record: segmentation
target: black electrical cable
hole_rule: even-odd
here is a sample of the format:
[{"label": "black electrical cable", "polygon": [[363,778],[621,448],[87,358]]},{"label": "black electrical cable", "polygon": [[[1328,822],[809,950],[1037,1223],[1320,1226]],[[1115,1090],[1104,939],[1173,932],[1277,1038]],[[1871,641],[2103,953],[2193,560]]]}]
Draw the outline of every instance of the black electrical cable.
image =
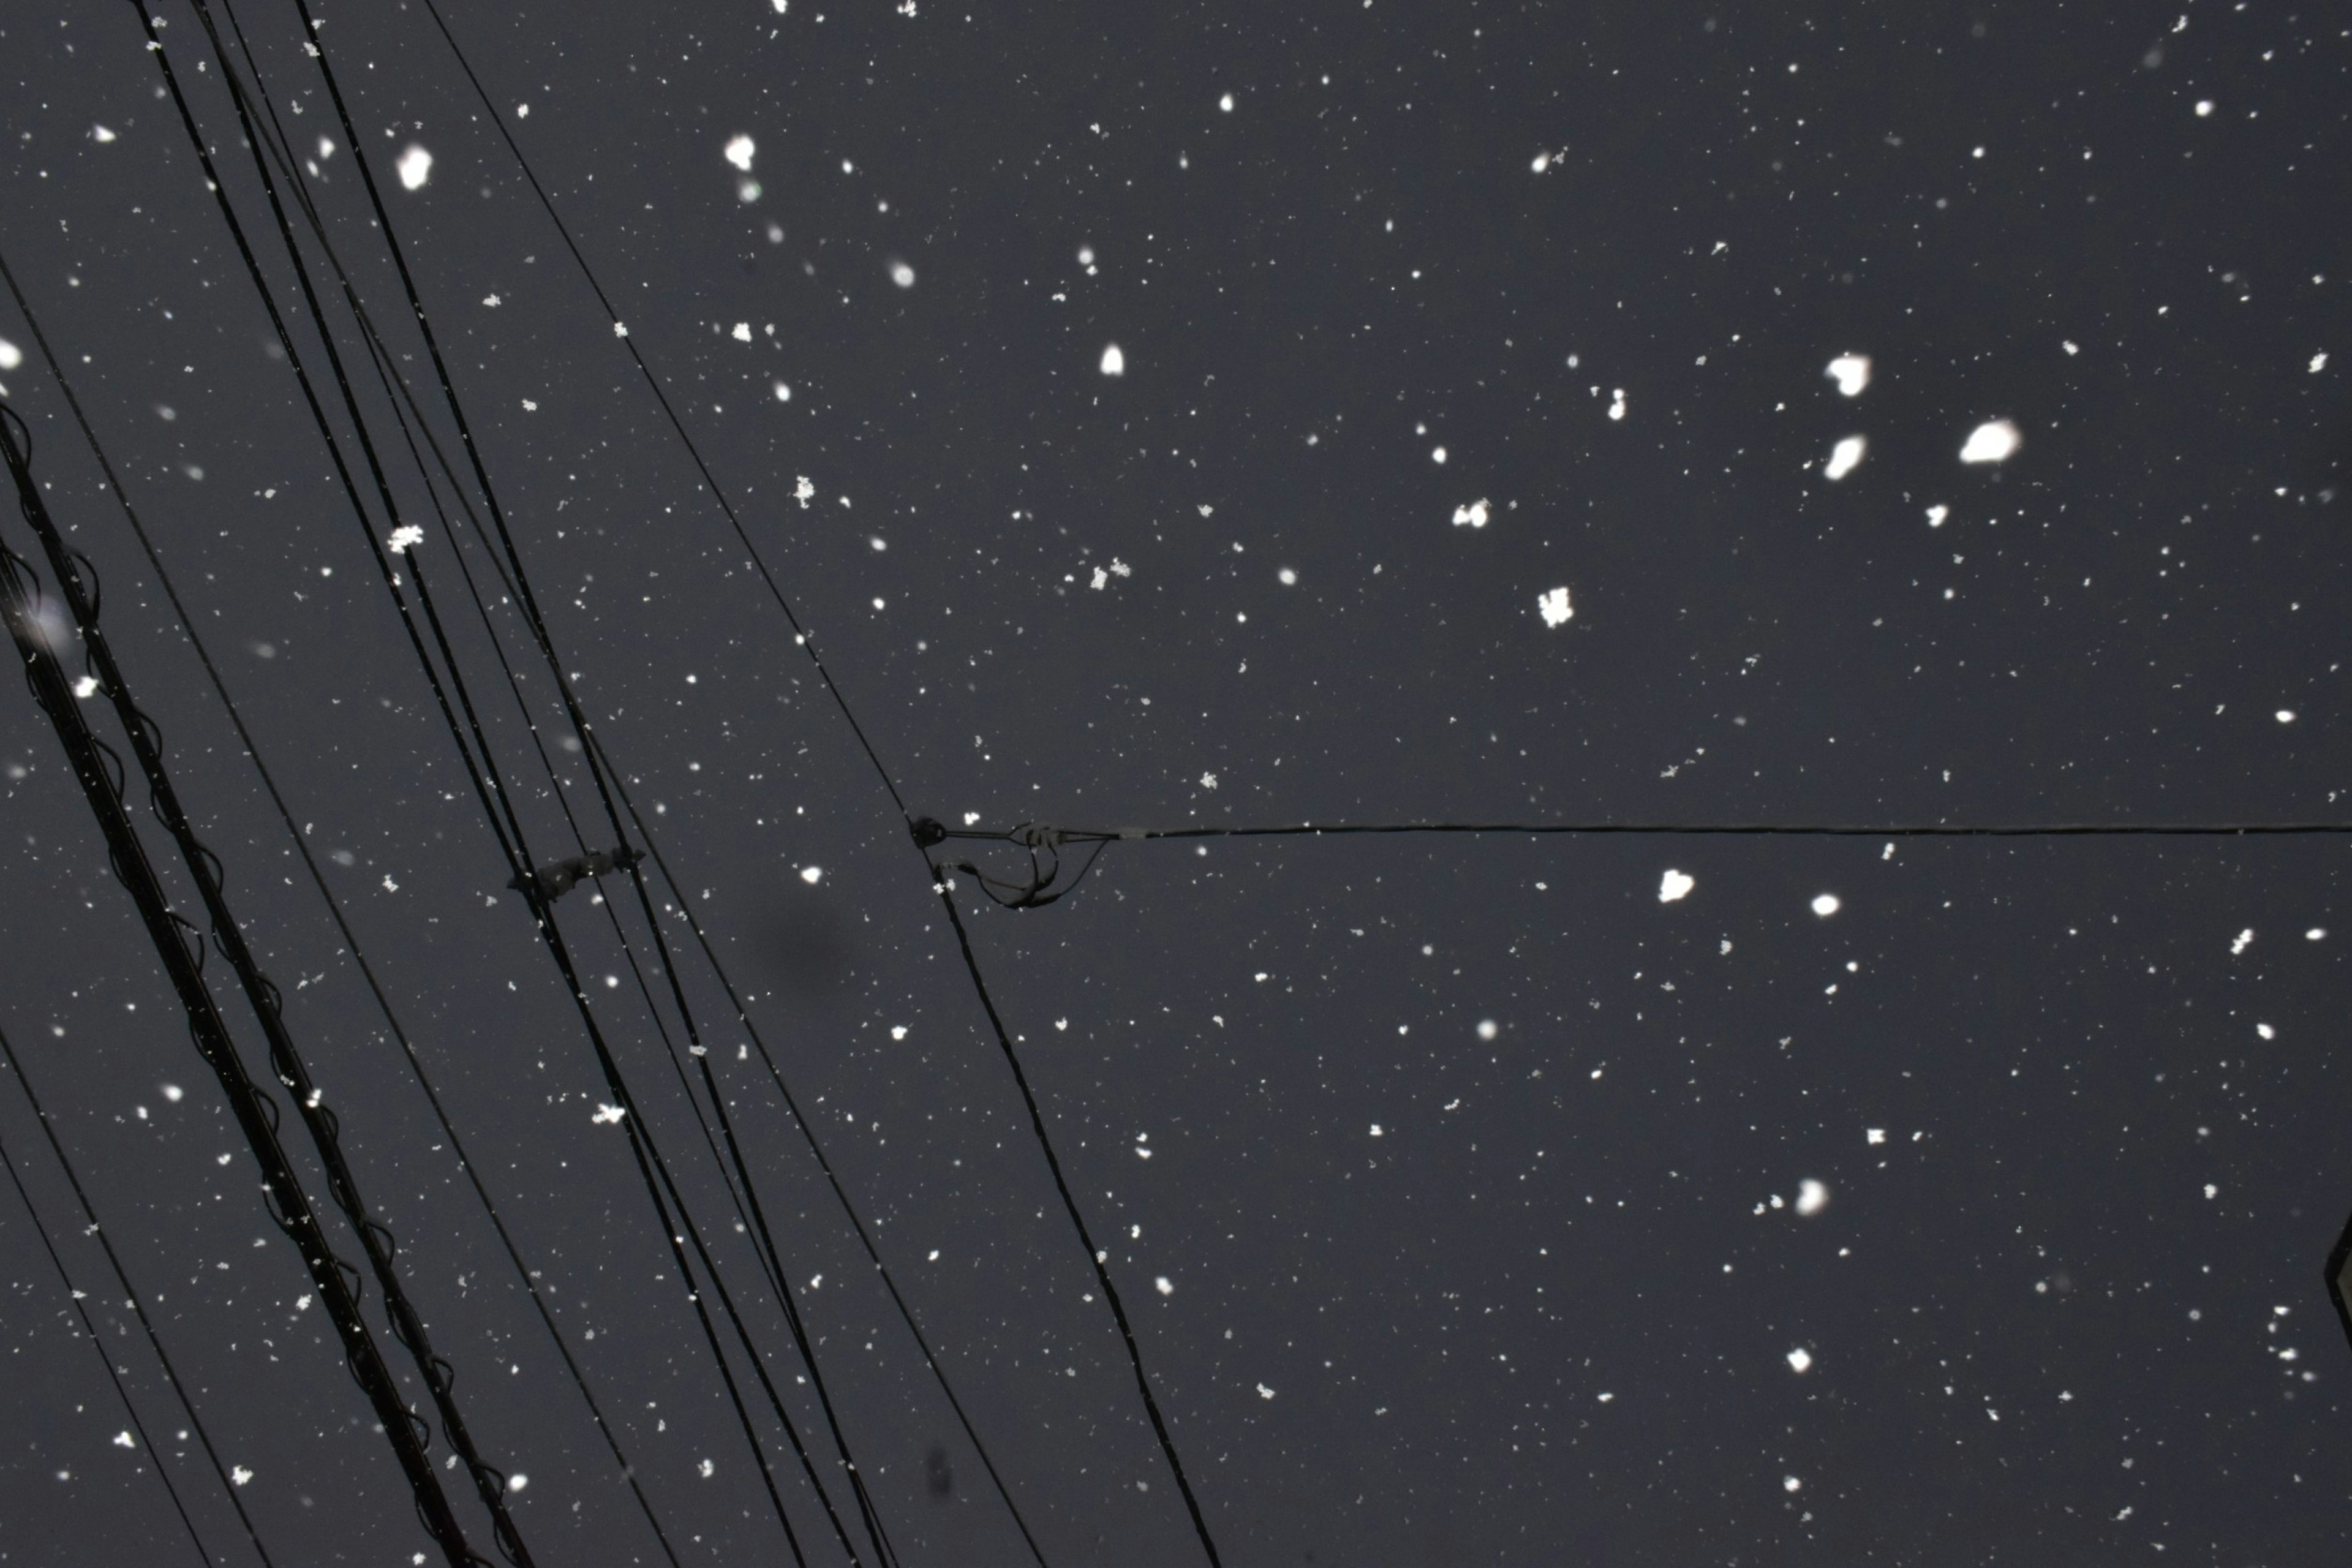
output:
[{"label": "black electrical cable", "polygon": [[[2352,834],[2352,823],[2328,821],[2218,823],[1811,824],[1622,822],[1486,823],[1415,822],[1391,824],[1329,823],[1270,826],[1056,830],[1065,840],[1085,842],[1298,837],[1445,834],[1548,836],[1712,836],[1904,837],[2197,837],[2338,836]],[[1021,831],[950,830],[928,819],[918,819],[938,830],[936,839],[1022,843]]]},{"label": "black electrical cable", "polygon": [[[120,763],[91,731],[34,609],[29,563],[0,546],[0,611],[5,614],[37,700],[57,733],[110,847],[111,865],[137,906],[185,1011],[198,1051],[214,1069],[262,1170],[274,1221],[295,1241],[345,1348],[347,1364],[375,1409],[380,1427],[400,1460],[425,1524],[454,1568],[485,1563],[470,1550],[425,1451],[420,1421],[409,1412],[357,1306],[354,1271],[336,1258],[277,1135],[278,1108],[251,1079],[201,974],[202,932],[173,912],[122,798]],[[29,468],[30,433],[12,409],[0,409],[0,436],[23,507],[28,515],[44,504]],[[23,429],[25,447],[20,453],[13,426]]]},{"label": "black electrical cable", "polygon": [[[519,1568],[533,1568],[532,1558],[507,1509],[507,1474],[481,1458],[454,1397],[455,1369],[434,1351],[427,1331],[394,1266],[395,1242],[388,1227],[373,1217],[341,1148],[340,1120],[315,1082],[284,1021],[279,989],[263,973],[226,901],[225,869],[217,856],[201,842],[163,763],[161,727],[137,705],[100,620],[100,592],[92,568],[69,551],[45,506],[29,501],[23,508],[49,563],[53,580],[79,633],[88,668],[118,715],[148,785],[152,811],[175,843],[207,913],[213,942],[233,971],[263,1031],[274,1073],[292,1097],[317,1153],[331,1194],[362,1246],[395,1337],[410,1351],[436,1406],[446,1436],[473,1476],[503,1553]],[[19,470],[19,489],[29,488],[29,472]]]},{"label": "black electrical cable", "polygon": [[549,1306],[451,1121],[413,1042],[401,1023],[250,733],[153,543],[104,450],[20,286],[0,255],[0,273],[31,335],[211,683],[358,969],[427,1100],[550,1336],[667,1560],[676,1567],[678,1560],[635,1472],[555,1321]]},{"label": "black electrical cable", "polygon": [[[616,837],[625,831],[611,795],[605,785],[597,754],[586,749],[591,731],[585,713],[579,706],[524,573],[520,559],[471,430],[453,384],[436,337],[406,265],[397,234],[363,153],[357,153],[362,145],[333,71],[330,56],[322,43],[312,41],[310,50],[319,66],[349,143],[356,150],[362,178],[436,372],[445,396],[473,465],[475,475],[497,527],[499,540],[514,570],[513,582],[520,605],[537,638],[582,745]],[[632,878],[648,927],[656,942],[662,969],[669,980],[674,1001],[685,1026],[711,1104],[719,1118],[741,1184],[740,1203],[750,1204],[750,1218],[765,1247],[773,1281],[796,1343],[809,1370],[811,1379],[859,1506],[862,1519],[879,1560],[887,1565],[895,1558],[862,1475],[857,1468],[814,1356],[814,1349],[801,1321],[777,1247],[764,1215],[721,1093],[712,1072],[671,953],[641,876],[635,875],[632,867]],[[317,39],[317,26],[303,0],[296,0],[310,38]],[[483,616],[486,631],[489,631],[488,613],[467,572],[467,587]],[[614,915],[615,936],[620,936],[617,916]],[[200,14],[205,10],[204,0],[196,0]],[[445,532],[448,527],[446,512],[441,516]],[[266,90],[260,88],[257,68],[257,89],[266,98]],[[508,672],[511,685],[514,674],[509,667]],[[224,58],[223,70],[230,68]],[[614,914],[607,903],[608,915]],[[462,553],[458,561],[463,571]]]},{"label": "black electrical cable", "polygon": [[172,1389],[264,1568],[275,1568],[233,1479],[154,1326],[89,1196],[54,1125],[21,1061],[4,1030],[0,1030],[0,1055],[13,1073],[73,1192],[89,1234],[96,1238],[123,1294],[124,1303],[137,1320]]},{"label": "black electrical cable", "polygon": [[[914,820],[896,783],[877,753],[793,609],[660,384],[636,346],[549,196],[433,0],[425,0],[425,6],[498,131],[613,324],[614,330],[696,466],[779,607],[895,805],[912,828]],[[1129,1357],[1157,1436],[1183,1498],[1202,1547],[1213,1564],[1219,1562],[1216,1548],[1150,1386],[1138,1347],[1121,1315],[1120,1325]],[[1033,1125],[1058,1184],[1059,1163],[1015,1061],[1016,1078],[1033,1110]],[[961,930],[960,918],[955,923],[971,975],[985,1009],[995,1022],[994,1006]],[[999,1026],[997,1034],[1009,1059],[1013,1059],[1010,1040]],[[922,857],[936,879],[941,875],[926,850]],[[1090,1258],[1095,1250],[1087,1243]]]},{"label": "black electrical cable", "polygon": [[[151,18],[139,7],[141,22],[212,192],[293,370],[374,557],[461,756],[467,760],[468,776],[503,851],[519,879],[529,879],[528,847],[520,842],[509,844],[492,793],[503,795],[503,788],[474,765],[460,723],[418,632],[396,573],[368,522],[366,510],[285,321],[213,163],[212,158]],[[796,1560],[802,1560],[798,1542],[763,1450],[699,1293],[692,1288],[693,1274],[679,1237],[679,1230],[694,1228],[681,1212],[680,1224],[673,1224],[653,1172],[661,1163],[643,1118],[637,1116],[616,1061],[612,1056],[550,909],[531,892],[525,892],[540,930],[574,999],[607,1079],[626,1117],[631,1147],[686,1287],[745,1434],[760,1464],[762,1480]],[[247,146],[255,149],[256,167],[313,319],[321,323],[321,340],[385,508],[397,522],[397,510],[333,342],[323,328],[324,320],[266,163],[257,149],[258,137],[240,87],[224,65],[226,82],[245,130]],[[453,666],[450,678],[462,688],[462,678]],[[219,51],[215,36],[215,53],[226,62],[225,51]]]},{"label": "black electrical cable", "polygon": [[136,1434],[137,1441],[152,1460],[192,1545],[206,1568],[211,1568],[213,1558],[204,1544],[184,1503],[123,1382],[123,1369],[117,1368],[89,1311],[84,1293],[74,1287],[72,1279],[5,1147],[0,1142],[0,1166],[5,1168],[90,1343],[96,1351]]}]

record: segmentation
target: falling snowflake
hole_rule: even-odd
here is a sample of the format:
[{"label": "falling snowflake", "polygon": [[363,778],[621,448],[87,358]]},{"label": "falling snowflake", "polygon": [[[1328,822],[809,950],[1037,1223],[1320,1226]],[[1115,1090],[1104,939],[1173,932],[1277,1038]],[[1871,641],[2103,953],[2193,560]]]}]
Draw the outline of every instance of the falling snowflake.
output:
[{"label": "falling snowflake", "polygon": [[1573,616],[1569,589],[1564,585],[1548,591],[1538,596],[1538,611],[1546,626],[1556,628],[1567,623]]},{"label": "falling snowflake", "polygon": [[1488,500],[1483,498],[1472,502],[1457,506],[1453,514],[1453,524],[1457,527],[1466,526],[1475,529],[1483,529],[1490,520],[1490,508]]},{"label": "falling snowflake", "polygon": [[1853,397],[1861,394],[1870,382],[1872,361],[1867,355],[1843,354],[1829,363],[1824,374],[1836,381],[1838,391],[1844,396]]},{"label": "falling snowflake", "polygon": [[403,152],[394,167],[404,187],[410,191],[418,190],[427,183],[434,160],[432,154],[420,145],[412,143]]},{"label": "falling snowflake", "polygon": [[1663,874],[1658,891],[1658,900],[1663,903],[1678,901],[1685,898],[1696,887],[1696,879],[1678,870],[1669,868]]},{"label": "falling snowflake", "polygon": [[749,173],[751,169],[756,148],[753,139],[746,134],[738,134],[726,144],[724,155],[729,163],[741,172]]},{"label": "falling snowflake", "polygon": [[1960,461],[1970,464],[1999,463],[2012,456],[2021,444],[2021,435],[2014,424],[2005,418],[1984,423],[1972,431],[1959,453]]}]

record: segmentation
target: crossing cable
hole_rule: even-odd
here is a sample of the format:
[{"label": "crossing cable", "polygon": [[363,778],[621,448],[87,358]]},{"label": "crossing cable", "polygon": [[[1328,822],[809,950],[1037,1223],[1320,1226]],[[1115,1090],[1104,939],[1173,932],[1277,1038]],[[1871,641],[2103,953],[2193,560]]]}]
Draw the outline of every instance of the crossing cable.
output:
[{"label": "crossing cable", "polygon": [[273,1072],[290,1095],[315,1147],[329,1193],[362,1245],[394,1336],[409,1350],[436,1405],[445,1433],[473,1477],[502,1552],[517,1568],[533,1568],[532,1558],[507,1508],[507,1474],[481,1458],[454,1395],[455,1368],[433,1350],[430,1336],[394,1266],[396,1242],[391,1230],[372,1215],[341,1147],[340,1116],[327,1105],[283,1019],[281,992],[262,970],[226,901],[225,868],[217,856],[200,840],[163,763],[162,730],[136,703],[99,618],[100,589],[91,563],[70,552],[24,469],[18,471],[19,489],[27,492],[23,510],[48,561],[51,576],[79,632],[87,665],[117,713],[150,791],[152,809],[177,847],[205,906],[213,942],[233,971],[263,1031]]},{"label": "crossing cable", "polygon": [[[700,1258],[706,1274],[709,1276],[738,1338],[741,1343],[773,1411],[782,1426],[806,1477],[823,1505],[838,1541],[854,1563],[857,1561],[855,1549],[850,1545],[845,1530],[834,1508],[832,1501],[817,1475],[814,1461],[794,1423],[767,1370],[764,1359],[752,1341],[749,1330],[718,1268],[716,1260],[709,1253],[702,1239],[699,1226],[693,1222],[683,1194],[679,1190],[667,1163],[650,1143],[651,1135],[649,1130],[645,1134],[653,1156],[652,1163],[664,1186],[667,1188],[670,1202],[684,1221],[683,1225],[671,1230],[674,1247],[677,1238],[677,1229],[683,1229]],[[446,628],[435,605],[420,563],[413,555],[409,561],[419,606],[424,611],[426,622],[432,632],[434,639],[442,655],[444,664],[451,670],[453,686],[465,716],[467,727],[471,732],[475,747],[484,760],[483,766],[496,790],[499,808],[503,810],[506,819],[506,829],[499,835],[503,844],[508,834],[511,834],[516,850],[521,854],[522,862],[527,866],[529,859],[522,835],[523,831],[515,809],[510,793],[506,790],[501,773],[491,756],[488,742],[467,687],[464,680],[447,637]],[[236,77],[235,69],[221,44],[217,30],[212,25],[205,0],[195,0],[195,7],[213,45],[215,61],[221,66],[224,76],[237,107],[241,122],[246,132],[248,149],[253,150],[257,173],[261,175],[266,190],[269,193],[273,210],[277,215],[281,236],[288,247],[289,256],[299,272],[302,266],[299,253],[294,247],[291,235],[282,207],[278,205],[274,186],[268,179],[267,168],[263,165],[259,148],[268,139],[261,135],[247,108],[246,97]],[[339,384],[343,388],[347,410],[359,428],[362,445],[366,449],[372,470],[376,475],[387,510],[394,510],[394,521],[397,524],[397,514],[388,489],[383,479],[383,470],[374,452],[373,443],[368,437],[364,422],[350,395],[349,384],[331,339],[327,339],[326,349],[336,374]],[[346,299],[365,325],[364,312],[360,310],[354,290],[347,275],[343,274],[338,261],[335,268],[341,281]],[[553,779],[554,770],[538,736],[536,726],[531,725],[534,745],[539,746],[541,761]],[[772,1479],[769,1482],[772,1498],[778,1507],[789,1540],[793,1535],[789,1521],[782,1516],[781,1500],[774,1492]],[[404,531],[395,526],[394,537],[396,542],[393,548],[397,552],[408,549],[408,542],[403,540]],[[633,972],[636,973],[641,993],[646,990],[642,973],[633,954],[629,954],[628,961]],[[661,1031],[666,1047],[669,1045],[667,1029],[661,1023],[657,1010],[654,1010],[654,1019],[656,1028]],[[621,942],[625,953],[629,953],[625,937],[620,931],[616,917],[614,921],[615,936]],[[517,872],[517,884],[532,878],[529,869],[519,868]],[[310,298],[315,315],[317,311],[315,296],[309,296],[308,274],[304,274],[303,279],[306,294]],[[477,609],[482,614],[488,630],[488,612],[477,595],[476,599]],[[731,1389],[731,1374],[728,1373],[723,1353],[719,1353],[721,1373],[730,1377]],[[634,1110],[634,1099],[616,1094],[630,1110]],[[316,226],[317,221],[315,212],[308,210],[308,204],[305,200],[306,214]],[[691,1270],[685,1266],[681,1258],[681,1270],[688,1279],[691,1279]],[[877,1532],[877,1541],[886,1547],[887,1537]],[[764,1455],[760,1455],[764,1477],[767,1473]],[[446,532],[448,525],[446,516],[443,512],[441,520]],[[466,751],[464,740],[460,736],[458,744],[462,754]],[[494,831],[498,831],[497,812],[492,813]],[[394,406],[395,418],[400,417],[399,405],[395,399]],[[355,134],[345,121],[347,132],[356,142]],[[559,782],[559,787],[556,793],[559,803],[563,802]],[[647,993],[646,997],[649,1009],[653,1008],[651,996]],[[379,353],[383,352],[380,339],[373,345]],[[570,818],[569,805],[564,804],[565,817]],[[510,666],[506,668],[511,682],[513,675]],[[714,1161],[718,1158],[715,1142],[712,1147]],[[436,511],[440,510],[436,496],[434,500]],[[760,1450],[755,1437],[753,1443],[755,1454]],[[490,633],[495,647],[497,641],[495,632]],[[706,1141],[709,1139],[707,1124],[704,1129]],[[853,1471],[853,1485],[857,1485],[857,1479]],[[689,1102],[692,1103],[691,1090],[688,1090]],[[460,553],[459,560],[462,568],[464,559]],[[500,660],[504,667],[504,658],[501,650]],[[713,1349],[716,1353],[718,1349],[714,1339]],[[274,107],[272,105],[272,119],[275,123]],[[470,573],[467,576],[470,589]],[[747,1425],[747,1436],[751,1436],[751,1430]],[[670,1054],[675,1063],[674,1048]],[[413,441],[410,448],[415,456]],[[429,475],[426,483],[430,491]],[[481,782],[477,779],[478,791]],[[560,664],[557,676],[561,679]],[[403,419],[404,431],[407,427]],[[526,711],[526,724],[530,722]],[[699,1305],[698,1294],[695,1299]],[[379,374],[383,373],[379,365]],[[323,242],[323,228],[320,236]],[[485,795],[486,806],[488,798]],[[721,1164],[722,1175],[725,1167]],[[795,1542],[794,1550],[799,1550]],[[612,913],[608,907],[608,917]],[[788,1303],[788,1313],[792,1310]],[[812,1364],[812,1373],[815,1370]]]},{"label": "crossing cable", "polygon": [[[590,287],[762,580],[885,788],[911,829],[915,821],[901,794],[768,565],[639,350],[549,196],[433,0],[425,0],[425,7]],[[1119,1324],[1138,1386],[1204,1552],[1214,1568],[1220,1558],[1141,1363],[1140,1354],[1105,1270],[1104,1255],[1092,1246],[1060,1171],[1040,1113],[964,933],[945,874],[919,842],[919,847],[955,926],[968,970],[1023,1094],[1049,1166]]]},{"label": "crossing cable", "polygon": [[1979,837],[2209,837],[2352,836],[2352,822],[2095,823],[2075,822],[1967,824],[1936,823],[1853,824],[1698,823],[1622,821],[1506,823],[1412,822],[1391,824],[1319,823],[1256,826],[1208,826],[1097,830],[1019,827],[1010,830],[951,829],[922,817],[917,828],[937,830],[932,841],[970,840],[1029,845],[1041,831],[1065,842],[1106,844],[1118,841],[1442,834],[1544,836],[1683,836],[1832,837],[1901,838]]},{"label": "crossing cable", "polygon": [[[196,1047],[218,1079],[262,1171],[270,1215],[296,1244],[344,1345],[347,1364],[367,1395],[411,1485],[422,1520],[453,1568],[473,1568],[487,1562],[470,1550],[425,1451],[422,1422],[408,1410],[357,1306],[358,1273],[333,1255],[322,1227],[277,1135],[278,1108],[249,1076],[202,975],[203,933],[173,911],[125,805],[120,761],[91,731],[35,608],[30,564],[0,546],[0,614],[5,615],[37,703],[51,721],[110,847],[111,865],[141,913],[188,1018]],[[0,436],[23,507],[28,515],[43,504],[29,468],[30,431],[12,409],[0,408]]]},{"label": "crossing cable", "polygon": [[[264,1568],[275,1568],[234,1482],[165,1348],[106,1230],[100,1224],[92,1204],[50,1118],[5,1030],[0,1030],[0,1055],[13,1073],[77,1199],[89,1235],[96,1238],[123,1294],[124,1303],[137,1320],[170,1385]],[[158,1452],[150,1442],[150,1452]]]},{"label": "crossing cable", "polygon": [[[677,1568],[677,1559],[636,1475],[554,1320],[551,1309],[453,1123],[416,1048],[404,1030],[232,698],[169,573],[105,452],[20,286],[0,254],[0,274],[85,439],[243,745],[390,1031],[401,1048],[458,1163],[479,1199],[524,1288],[667,1558]],[[242,1502],[230,1491],[242,1515]]]},{"label": "crossing cable", "polygon": [[[587,749],[593,732],[590,722],[569,681],[523,568],[518,550],[450,375],[439,343],[406,263],[405,257],[366,157],[332,68],[329,50],[318,40],[319,29],[305,0],[295,1],[305,26],[311,56],[317,62],[349,143],[353,148],[362,181],[433,363],[443,393],[462,439],[508,560],[513,568],[512,587],[546,661],[579,741],[614,836],[625,838],[625,832],[605,778],[600,753]],[[703,1078],[705,1090],[717,1115],[741,1185],[741,1202],[749,1204],[755,1231],[765,1249],[772,1279],[794,1339],[804,1363],[856,1497],[864,1523],[878,1560],[886,1566],[896,1560],[861,1472],[855,1461],[795,1303],[789,1279],[782,1267],[780,1253],[761,1207],[752,1178],[715,1077],[660,921],[654,910],[644,879],[633,864],[628,869],[646,921],[656,946],[661,968],[668,979],[673,1000],[688,1036],[691,1052]],[[476,592],[476,605],[482,613],[486,631],[489,631],[488,613]],[[607,913],[613,917],[616,937],[620,935],[617,916],[607,903]],[[223,5],[235,24],[234,10],[223,0]],[[466,574],[469,593],[474,587],[469,570]],[[442,520],[446,531],[448,523],[445,513]],[[197,0],[199,11],[204,10],[203,0]],[[458,560],[464,571],[462,552]],[[531,726],[536,742],[536,725]]]},{"label": "crossing cable", "polygon": [[4,1166],[84,1329],[87,1337],[99,1354],[139,1441],[153,1464],[201,1563],[211,1568],[212,1560],[163,1460],[160,1449],[152,1441],[123,1381],[123,1369],[118,1369],[91,1316],[84,1293],[76,1288],[4,1143],[0,1143],[0,1166]]},{"label": "crossing cable", "polygon": [[[367,510],[289,329],[221,183],[213,158],[145,8],[138,7],[141,22],[212,192],[300,386],[378,566],[466,766],[470,782],[506,857],[520,879],[530,878],[527,845],[510,841],[498,817],[504,793],[497,779],[476,766],[447,691],[425,648],[402,586],[402,580],[367,521]],[[605,1043],[568,951],[544,901],[527,890],[525,897],[578,1008],[608,1082],[627,1120],[629,1142],[671,1249],[747,1438],[760,1464],[762,1480],[796,1561],[801,1561],[800,1548],[759,1438],[699,1293],[692,1288],[693,1273],[684,1250],[681,1230],[693,1231],[692,1223],[673,1224],[654,1173],[657,1165],[667,1174],[642,1118],[635,1115],[635,1102]],[[383,504],[396,523],[398,512],[331,337],[321,329],[321,340]],[[314,321],[324,321],[267,166],[257,152],[256,166]],[[224,75],[245,129],[247,147],[256,147],[257,137],[240,87],[225,67]],[[453,665],[451,679],[464,697],[462,676]]]}]

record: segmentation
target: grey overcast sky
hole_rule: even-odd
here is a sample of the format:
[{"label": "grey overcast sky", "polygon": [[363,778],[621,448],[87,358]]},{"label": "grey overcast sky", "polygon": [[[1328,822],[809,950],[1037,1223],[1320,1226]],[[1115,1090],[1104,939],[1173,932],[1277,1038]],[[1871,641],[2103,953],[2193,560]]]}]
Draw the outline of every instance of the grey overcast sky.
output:
[{"label": "grey overcast sky", "polygon": [[[336,388],[193,0],[147,0],[169,61],[356,482],[357,510],[165,89],[136,3],[13,5],[0,20],[1,249],[189,615],[184,625],[13,300],[0,300],[0,382],[46,500],[103,584],[102,621],[540,1564],[793,1560],[631,1149],[655,1138],[862,1561],[876,1563],[775,1294],[731,1198],[703,1072],[721,1088],[819,1370],[899,1563],[1196,1564],[1203,1552],[930,879],[880,773],[916,815],[1007,829],[1301,821],[2105,822],[2352,820],[2345,483],[2352,465],[2352,33],[2328,7],[2232,4],[974,5],[969,0],[310,1],[350,136],[289,0],[206,0],[423,425],[404,431],[316,239],[288,206],[384,476],[388,510]],[[956,872],[956,906],[1134,1335],[1210,1535],[1229,1564],[2318,1563],[2347,1545],[2347,1347],[2319,1265],[2352,1208],[2345,839],[1343,838],[1117,843],[1066,901],[1005,910]],[[13,1071],[0,1089],[0,1563],[438,1562],[58,742],[28,693],[0,700],[0,1021],[211,1438],[217,1468],[166,1383]],[[861,1248],[667,883],[647,882],[709,1055],[690,1053],[630,879],[583,882],[553,906],[637,1108],[613,1097],[376,564],[396,526],[542,861],[613,837],[359,176],[380,190],[565,674],[1036,1542],[1034,1555]],[[217,669],[558,1331],[562,1354],[267,794],[190,640]],[[847,1561],[732,1332],[697,1276],[808,1561]],[[260,1035],[216,953],[206,974],[257,1075]],[[183,910],[201,914],[141,788],[130,803]],[[763,571],[816,638],[870,760],[785,620]],[[441,1471],[476,1550],[494,1558],[487,1516],[460,1469]],[[591,1417],[566,1354],[608,1417],[640,1500]],[[1015,879],[1009,846],[950,846]]]}]

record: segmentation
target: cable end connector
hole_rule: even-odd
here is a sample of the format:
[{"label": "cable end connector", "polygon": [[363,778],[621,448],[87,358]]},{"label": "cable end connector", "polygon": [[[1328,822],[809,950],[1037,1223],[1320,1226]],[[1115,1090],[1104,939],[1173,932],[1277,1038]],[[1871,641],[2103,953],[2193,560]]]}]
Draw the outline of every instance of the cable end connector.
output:
[{"label": "cable end connector", "polygon": [[918,847],[928,849],[945,842],[949,836],[947,827],[936,818],[921,816],[911,819],[909,823],[910,831]]},{"label": "cable end connector", "polygon": [[595,850],[575,858],[539,867],[528,874],[516,876],[508,885],[521,892],[536,892],[542,902],[553,900],[583,880],[619,871],[628,870],[643,861],[644,852],[626,846],[612,850]]}]

